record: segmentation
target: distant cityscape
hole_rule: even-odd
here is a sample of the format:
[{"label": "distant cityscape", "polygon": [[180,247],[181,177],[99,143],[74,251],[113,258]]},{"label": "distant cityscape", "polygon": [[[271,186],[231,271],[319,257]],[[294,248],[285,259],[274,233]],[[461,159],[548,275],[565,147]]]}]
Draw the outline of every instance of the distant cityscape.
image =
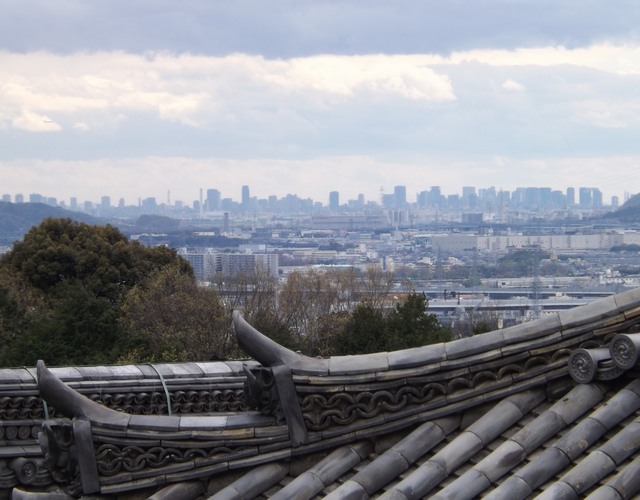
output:
[{"label": "distant cityscape", "polygon": [[[164,245],[173,248],[190,263],[199,282],[204,286],[228,287],[235,277],[251,275],[260,269],[282,284],[295,271],[351,269],[363,276],[371,266],[393,275],[395,291],[409,288],[427,293],[432,311],[447,325],[484,309],[497,311],[505,324],[585,303],[595,298],[640,285],[640,227],[636,221],[628,223],[602,217],[615,210],[632,196],[626,193],[622,202],[615,196],[606,204],[598,187],[567,188],[564,192],[546,187],[523,187],[510,191],[464,186],[461,194],[445,194],[437,185],[409,197],[406,186],[395,186],[390,194],[381,190],[378,200],[366,200],[363,194],[343,202],[339,191],[329,192],[325,203],[291,194],[281,198],[274,195],[261,199],[251,195],[250,185],[244,185],[237,201],[215,189],[200,190],[198,199],[188,204],[172,200],[169,192],[165,201],[145,197],[132,206],[104,195],[98,203],[71,198],[68,203],[39,194],[3,196],[1,200],[15,204],[40,203],[90,215],[120,227],[131,238],[149,246]],[[503,260],[518,251],[539,252],[540,260],[536,267],[514,271]],[[20,239],[4,234],[5,241]],[[10,249],[5,244],[0,254]]]},{"label": "distant cityscape", "polygon": [[[109,196],[102,196],[100,201],[81,201],[76,197],[71,197],[68,202],[37,193],[26,195],[20,194],[2,194],[2,201],[17,203],[41,203],[102,217],[134,217],[141,214],[163,214],[180,218],[198,219],[218,219],[226,213],[235,216],[256,216],[262,214],[316,216],[364,215],[382,217],[377,222],[381,225],[404,225],[422,220],[477,221],[478,217],[499,222],[518,222],[541,216],[554,219],[581,218],[616,209],[622,201],[615,195],[606,203],[598,187],[568,187],[565,191],[555,190],[549,187],[520,187],[512,191],[498,190],[494,187],[480,188],[473,186],[463,186],[461,194],[445,194],[438,185],[419,192],[412,196],[408,195],[406,186],[400,185],[394,187],[392,192],[386,193],[382,188],[378,199],[368,201],[362,193],[354,199],[342,200],[339,191],[331,191],[324,202],[289,194],[284,197],[273,195],[263,198],[252,197],[249,184],[241,188],[240,198],[224,197],[220,189],[199,189],[199,198],[190,202],[172,200],[170,190],[163,201],[155,197],[140,198],[134,203],[127,203],[123,197],[116,201]],[[631,196],[626,192],[622,204]],[[375,225],[376,221],[370,218],[368,223]]]}]

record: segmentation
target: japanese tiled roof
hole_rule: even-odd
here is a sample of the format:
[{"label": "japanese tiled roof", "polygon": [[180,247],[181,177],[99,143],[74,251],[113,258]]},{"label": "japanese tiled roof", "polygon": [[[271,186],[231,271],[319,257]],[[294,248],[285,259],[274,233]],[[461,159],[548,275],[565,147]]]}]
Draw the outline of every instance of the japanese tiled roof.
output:
[{"label": "japanese tiled roof", "polygon": [[318,359],[291,352],[257,332],[238,315],[233,318],[238,340],[252,359],[244,361],[174,364],[48,368],[41,362],[36,368],[0,369],[0,492],[18,498],[66,499],[84,496],[164,499],[337,498],[493,498],[632,498],[640,493],[640,382],[637,369],[640,335],[640,289],[635,289],[573,309],[554,313],[536,321],[451,342],[395,352]]}]

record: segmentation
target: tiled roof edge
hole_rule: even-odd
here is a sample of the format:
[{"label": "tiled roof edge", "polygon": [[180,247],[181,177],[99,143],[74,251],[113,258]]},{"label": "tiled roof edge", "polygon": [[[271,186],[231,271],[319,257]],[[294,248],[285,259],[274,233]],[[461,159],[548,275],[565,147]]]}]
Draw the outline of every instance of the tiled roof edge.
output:
[{"label": "tiled roof edge", "polygon": [[237,311],[234,315],[234,326],[239,342],[246,352],[264,365],[269,366],[278,363],[288,364],[294,375],[353,375],[402,369],[420,366],[434,365],[458,359],[469,358],[469,363],[473,364],[473,358],[489,351],[521,344],[523,349],[527,348],[528,343],[540,338],[558,333],[563,337],[571,338],[589,330],[601,328],[617,316],[623,321],[640,316],[640,288],[636,288],[617,295],[606,297],[586,305],[552,314],[541,319],[500,330],[496,330],[480,335],[448,342],[392,352],[383,352],[371,354],[347,356],[335,356],[328,359],[311,358],[285,348],[265,336],[248,324]]}]

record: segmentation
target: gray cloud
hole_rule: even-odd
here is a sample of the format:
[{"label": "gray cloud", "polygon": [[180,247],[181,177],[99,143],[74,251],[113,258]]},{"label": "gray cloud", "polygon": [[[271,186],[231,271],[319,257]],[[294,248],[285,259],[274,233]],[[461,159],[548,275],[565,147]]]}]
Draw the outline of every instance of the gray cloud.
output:
[{"label": "gray cloud", "polygon": [[560,188],[578,179],[620,191],[631,188],[640,156],[640,98],[640,39],[634,23],[640,13],[639,2],[490,0],[478,1],[313,1],[141,1],[105,0],[88,2],[36,0],[32,2],[6,2],[0,20],[0,168],[5,190],[30,191],[64,180],[65,189],[105,190],[113,196],[126,195],[117,189],[151,189],[145,195],[162,196],[169,185],[181,188],[187,201],[198,182],[234,192],[250,178],[261,185],[322,199],[327,190],[338,188],[375,197],[380,185],[406,184],[417,191],[436,183],[452,189],[463,184],[515,186],[538,182]]},{"label": "gray cloud", "polygon": [[0,22],[0,47],[13,51],[51,50],[66,53],[82,50],[120,50],[138,52],[162,50],[214,55],[224,55],[236,52],[284,58],[317,54],[434,53],[447,54],[453,51],[477,48],[504,48],[546,45],[583,46],[604,40],[639,39],[637,21],[640,17],[640,4],[634,0],[603,2],[599,0],[578,0],[558,2],[553,0],[461,0],[439,1],[334,0],[312,1],[284,0],[241,0],[230,2],[219,0],[152,1],[104,0],[85,2],[78,0],[37,0],[28,2],[4,2]]}]

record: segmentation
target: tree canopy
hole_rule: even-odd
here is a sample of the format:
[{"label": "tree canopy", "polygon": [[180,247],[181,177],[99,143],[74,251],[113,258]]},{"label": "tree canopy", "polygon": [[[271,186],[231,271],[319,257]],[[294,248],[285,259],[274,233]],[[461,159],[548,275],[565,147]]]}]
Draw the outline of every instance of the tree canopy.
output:
[{"label": "tree canopy", "polygon": [[403,349],[447,341],[451,339],[451,331],[438,323],[436,316],[427,312],[427,300],[425,294],[416,292],[407,294],[403,301],[396,302],[395,308],[389,313],[385,315],[383,310],[374,307],[371,303],[366,301],[357,305],[335,341],[336,354],[371,353]]},{"label": "tree canopy", "polygon": [[428,313],[425,294],[394,292],[391,275],[374,266],[361,271],[350,269],[309,270],[291,273],[283,285],[265,269],[257,269],[251,275],[218,277],[218,287],[206,288],[198,286],[191,266],[171,249],[164,247],[151,248],[129,240],[116,227],[90,225],[66,219],[47,219],[27,233],[0,261],[0,366],[33,365],[39,358],[51,365],[96,364],[101,363],[202,361],[240,356],[230,326],[231,311],[240,308],[253,325],[282,344],[311,356],[324,356],[396,350],[447,340],[451,332],[439,325],[434,315]]},{"label": "tree canopy", "polygon": [[114,362],[131,348],[132,338],[122,325],[122,302],[127,292],[153,272],[167,265],[174,265],[184,274],[194,277],[188,263],[176,255],[176,251],[163,247],[149,248],[129,240],[114,226],[96,226],[65,219],[49,218],[30,230],[0,261],[0,272],[4,278],[0,281],[0,363],[6,365],[35,364],[36,359],[44,359],[50,364],[62,364]]}]

